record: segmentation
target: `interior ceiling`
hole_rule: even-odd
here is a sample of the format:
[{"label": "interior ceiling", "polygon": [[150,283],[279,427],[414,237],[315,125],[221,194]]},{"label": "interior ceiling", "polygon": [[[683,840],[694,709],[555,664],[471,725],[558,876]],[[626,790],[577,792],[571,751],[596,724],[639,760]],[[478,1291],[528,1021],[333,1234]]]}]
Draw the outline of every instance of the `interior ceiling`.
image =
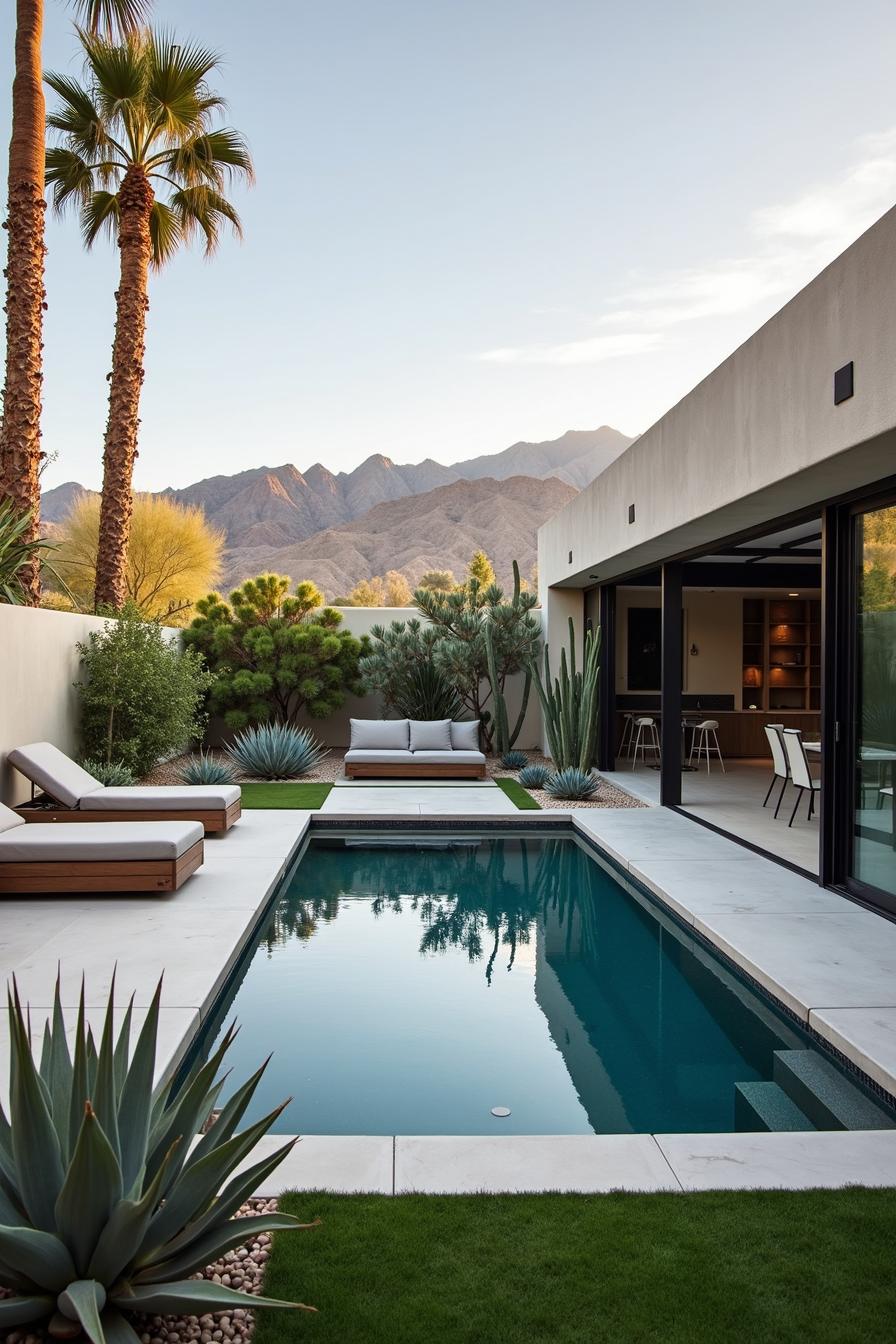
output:
[{"label": "interior ceiling", "polygon": [[[769,592],[787,592],[799,587],[800,595],[817,595],[820,590],[821,542],[821,522],[819,518],[708,552],[684,561],[683,585],[693,591],[715,591],[718,587]],[[619,587],[654,587],[660,585],[660,570],[644,573],[639,579]]]},{"label": "interior ceiling", "polygon": [[716,552],[710,552],[695,559],[702,563],[734,564],[753,570],[769,565],[791,564],[817,566],[821,557],[821,519],[814,519],[789,528],[740,543]]}]

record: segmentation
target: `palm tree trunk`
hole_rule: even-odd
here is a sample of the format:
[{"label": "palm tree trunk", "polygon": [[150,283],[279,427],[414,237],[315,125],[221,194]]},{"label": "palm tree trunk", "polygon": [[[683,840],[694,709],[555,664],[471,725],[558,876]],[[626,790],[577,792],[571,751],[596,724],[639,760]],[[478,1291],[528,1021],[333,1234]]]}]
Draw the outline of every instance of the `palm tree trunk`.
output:
[{"label": "palm tree trunk", "polygon": [[150,218],[153,202],[153,192],[142,166],[132,164],[125,174],[119,194],[120,285],[116,295],[116,321],[110,380],[109,409],[104,448],[104,472],[101,502],[95,597],[96,610],[108,606],[119,610],[127,600],[126,569],[132,507],[132,479],[137,450],[140,393],[144,375],[145,329],[148,306],[148,274],[151,255]]},{"label": "palm tree trunk", "polygon": [[[42,0],[16,0],[15,68],[8,182],[6,334],[7,339],[2,424],[0,428],[0,492],[24,512],[32,512],[27,539],[37,538],[39,527],[41,445],[40,441],[42,333],[44,302],[44,217],[45,103],[42,90],[41,46],[43,19]],[[19,575],[29,605],[40,605],[40,561],[36,555]]]}]

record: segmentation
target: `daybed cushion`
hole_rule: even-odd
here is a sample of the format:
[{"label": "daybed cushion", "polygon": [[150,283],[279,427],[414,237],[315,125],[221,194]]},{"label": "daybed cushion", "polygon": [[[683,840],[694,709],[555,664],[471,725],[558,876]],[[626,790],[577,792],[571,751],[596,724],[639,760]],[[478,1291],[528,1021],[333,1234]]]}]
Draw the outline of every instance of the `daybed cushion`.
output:
[{"label": "daybed cushion", "polygon": [[25,819],[18,814],[12,809],[0,803],[0,835],[4,832],[8,831],[17,826],[25,824]]},{"label": "daybed cushion", "polygon": [[241,798],[240,786],[215,785],[209,786],[107,787],[87,795],[81,800],[80,811],[185,810],[191,809],[210,810],[226,809]]},{"label": "daybed cushion", "polygon": [[62,805],[68,807],[77,807],[83,798],[102,787],[100,781],[90,775],[55,746],[47,742],[38,742],[16,748],[8,753],[8,761],[30,780]]},{"label": "daybed cushion", "polygon": [[450,732],[450,719],[430,721],[419,721],[409,720],[410,742],[410,747],[413,752],[426,751],[450,751],[452,746]]},{"label": "daybed cushion", "polygon": [[351,729],[350,750],[409,750],[409,731],[407,719],[392,720],[364,719],[355,719],[350,719]]},{"label": "daybed cushion", "polygon": [[485,760],[484,754],[478,751],[450,750],[444,751],[434,750],[413,752],[414,763],[435,764],[453,763],[458,764],[474,764],[481,765]]},{"label": "daybed cushion", "polygon": [[202,824],[194,822],[164,821],[159,822],[121,822],[110,825],[103,822],[60,825],[52,823],[34,823],[0,833],[0,862],[87,862],[151,860],[174,860],[204,838]]},{"label": "daybed cushion", "polygon": [[349,763],[367,763],[384,764],[405,762],[410,763],[415,759],[414,754],[409,750],[365,750],[351,749],[346,753],[345,761]]},{"label": "daybed cushion", "polygon": [[479,721],[453,721],[450,726],[451,747],[456,750],[479,751]]}]

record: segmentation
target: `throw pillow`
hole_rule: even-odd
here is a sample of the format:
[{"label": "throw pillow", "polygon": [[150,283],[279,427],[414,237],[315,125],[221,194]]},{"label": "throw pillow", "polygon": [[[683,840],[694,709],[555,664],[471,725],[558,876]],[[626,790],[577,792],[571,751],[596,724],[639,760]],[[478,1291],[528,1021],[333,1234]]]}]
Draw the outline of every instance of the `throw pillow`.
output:
[{"label": "throw pillow", "polygon": [[419,721],[409,720],[411,751],[452,751],[451,728],[451,720],[445,719],[434,721]]}]

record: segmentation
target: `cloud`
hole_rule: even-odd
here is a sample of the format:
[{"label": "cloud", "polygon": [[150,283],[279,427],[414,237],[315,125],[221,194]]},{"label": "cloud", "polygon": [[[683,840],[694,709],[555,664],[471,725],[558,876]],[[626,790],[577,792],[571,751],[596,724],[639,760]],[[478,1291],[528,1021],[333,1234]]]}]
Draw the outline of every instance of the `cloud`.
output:
[{"label": "cloud", "polygon": [[896,132],[896,128],[858,140],[852,165],[835,180],[815,186],[790,201],[757,209],[750,218],[748,230],[756,246],[741,257],[714,259],[701,267],[669,272],[637,282],[607,301],[607,309],[592,319],[593,335],[563,343],[500,348],[479,353],[478,360],[507,364],[589,364],[654,350],[666,343],[668,333],[679,325],[746,314],[794,294],[896,202]]}]

